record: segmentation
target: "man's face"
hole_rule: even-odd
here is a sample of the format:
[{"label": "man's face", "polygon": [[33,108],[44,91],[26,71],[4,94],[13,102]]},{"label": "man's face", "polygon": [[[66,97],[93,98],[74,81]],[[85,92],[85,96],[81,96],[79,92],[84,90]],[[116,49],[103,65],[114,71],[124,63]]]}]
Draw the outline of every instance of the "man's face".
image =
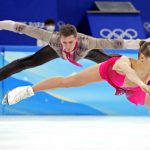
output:
[{"label": "man's face", "polygon": [[70,50],[71,52],[74,48],[77,41],[77,37],[76,37],[73,35],[68,36],[66,37],[62,35],[60,39],[60,41],[62,45],[63,49],[64,49],[69,52]]}]

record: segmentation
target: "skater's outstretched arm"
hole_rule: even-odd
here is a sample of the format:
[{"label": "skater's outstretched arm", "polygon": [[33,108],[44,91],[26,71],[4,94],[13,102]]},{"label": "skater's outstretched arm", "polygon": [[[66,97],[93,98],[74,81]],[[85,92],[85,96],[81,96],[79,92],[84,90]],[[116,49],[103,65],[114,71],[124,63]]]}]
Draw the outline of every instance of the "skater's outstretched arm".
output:
[{"label": "skater's outstretched arm", "polygon": [[17,22],[9,20],[4,20],[6,21],[0,21],[0,30],[6,30],[19,33],[22,34],[24,34],[28,36],[32,37],[36,39],[39,39],[48,43],[50,42],[50,37],[51,39],[52,32],[47,31],[39,28],[28,25],[24,24],[26,23]]}]

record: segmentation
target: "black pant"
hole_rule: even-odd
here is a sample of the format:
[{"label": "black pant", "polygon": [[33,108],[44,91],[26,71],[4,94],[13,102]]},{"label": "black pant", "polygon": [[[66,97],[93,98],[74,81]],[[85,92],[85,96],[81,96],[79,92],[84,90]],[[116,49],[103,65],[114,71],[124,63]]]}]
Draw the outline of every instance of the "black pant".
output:
[{"label": "black pant", "polygon": [[[0,81],[5,79],[10,76],[16,73],[23,71],[23,70],[31,68],[42,65],[43,64],[54,59],[59,58],[59,57],[53,48],[52,48],[48,45],[47,45],[34,54],[24,58],[18,59],[10,63],[2,68],[0,68]],[[103,62],[103,61],[107,60],[113,56],[118,56],[117,54],[115,55],[109,55],[105,53],[101,50],[97,49],[93,49],[95,50],[90,51],[85,58],[93,61],[97,63]]]}]

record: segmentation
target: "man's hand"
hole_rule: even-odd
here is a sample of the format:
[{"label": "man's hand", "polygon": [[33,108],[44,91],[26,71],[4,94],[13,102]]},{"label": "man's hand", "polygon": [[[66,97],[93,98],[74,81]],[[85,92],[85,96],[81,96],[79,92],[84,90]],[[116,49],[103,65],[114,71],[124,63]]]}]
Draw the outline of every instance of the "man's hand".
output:
[{"label": "man's hand", "polygon": [[147,42],[150,42],[150,38],[148,38],[144,40]]}]

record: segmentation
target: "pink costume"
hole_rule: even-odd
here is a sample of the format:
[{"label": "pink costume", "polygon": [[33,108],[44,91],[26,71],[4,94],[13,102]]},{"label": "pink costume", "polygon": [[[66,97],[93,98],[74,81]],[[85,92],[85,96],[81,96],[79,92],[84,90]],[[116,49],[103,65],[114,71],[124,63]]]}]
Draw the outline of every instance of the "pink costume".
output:
[{"label": "pink costume", "polygon": [[114,57],[100,64],[99,70],[100,76],[116,89],[116,91],[115,95],[120,95],[125,93],[128,100],[133,103],[137,105],[139,104],[144,105],[146,96],[146,92],[142,91],[142,90],[139,86],[133,87],[122,87],[124,83],[125,77],[125,75],[122,75],[118,73],[114,70],[112,70],[114,63],[115,65],[116,60],[117,60],[121,57]]}]

